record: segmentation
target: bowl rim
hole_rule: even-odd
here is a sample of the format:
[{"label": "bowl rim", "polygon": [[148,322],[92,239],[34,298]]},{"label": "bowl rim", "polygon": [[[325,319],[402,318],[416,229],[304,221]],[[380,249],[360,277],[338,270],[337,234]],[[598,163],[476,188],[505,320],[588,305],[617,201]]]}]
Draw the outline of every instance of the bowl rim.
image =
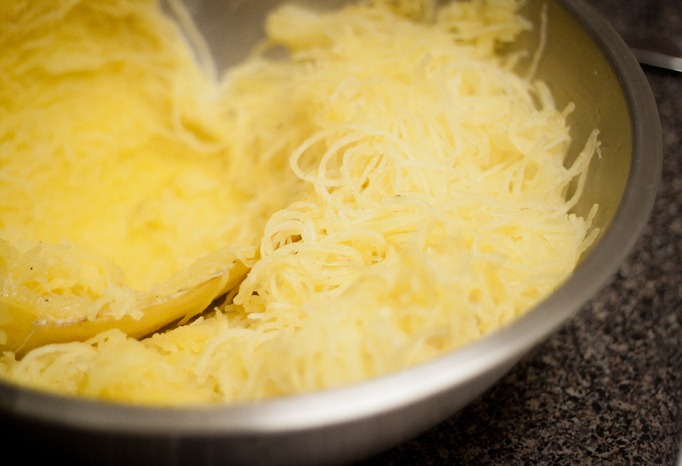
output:
[{"label": "bowl rim", "polygon": [[[613,276],[634,247],[650,217],[657,194],[662,168],[662,136],[657,106],[645,74],[625,43],[613,27],[583,0],[554,0],[576,19],[596,43],[612,68],[628,105],[633,151],[630,171],[621,203],[600,242],[559,289],[515,321],[469,345],[406,369],[353,384],[316,392],[242,404],[163,407],[129,405],[42,392],[0,380],[0,410],[21,418],[75,428],[115,433],[168,435],[223,436],[294,431],[355,421],[400,408],[453,389],[491,369],[521,356],[546,338],[585,305]],[[407,384],[411,387],[409,392],[400,389]]]}]

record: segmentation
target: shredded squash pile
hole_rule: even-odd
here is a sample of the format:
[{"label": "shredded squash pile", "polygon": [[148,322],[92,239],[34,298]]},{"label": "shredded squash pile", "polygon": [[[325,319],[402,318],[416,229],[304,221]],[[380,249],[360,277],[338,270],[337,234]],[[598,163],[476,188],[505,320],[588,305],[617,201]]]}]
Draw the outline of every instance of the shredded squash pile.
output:
[{"label": "shredded squash pile", "polygon": [[411,366],[471,342],[515,319],[560,285],[595,236],[589,220],[570,213],[580,194],[590,160],[599,150],[597,130],[582,144],[585,148],[570,166],[564,162],[571,139],[567,119],[573,107],[557,108],[547,87],[512,72],[519,56],[500,56],[496,49],[532,26],[517,14],[517,0],[461,0],[439,7],[428,1],[373,1],[322,13],[287,4],[271,12],[265,25],[268,40],[249,58],[215,82],[197,62],[175,26],[152,0],[75,0],[39,3],[27,0],[0,3],[0,335],[12,303],[19,301],[65,313],[84,306],[94,316],[104,308],[117,315],[136,313],[134,297],[221,248],[233,248],[250,270],[233,300],[215,306],[190,323],[138,340],[114,329],[89,340],[47,345],[21,355],[6,351],[0,358],[0,376],[13,382],[65,394],[144,404],[187,404],[249,401],[340,386]]}]

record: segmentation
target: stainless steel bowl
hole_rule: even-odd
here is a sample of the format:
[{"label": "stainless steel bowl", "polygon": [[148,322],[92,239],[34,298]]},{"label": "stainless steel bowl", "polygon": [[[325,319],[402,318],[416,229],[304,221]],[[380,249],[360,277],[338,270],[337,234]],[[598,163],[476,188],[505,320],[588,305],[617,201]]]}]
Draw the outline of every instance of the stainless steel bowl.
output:
[{"label": "stainless steel bowl", "polygon": [[[582,141],[594,126],[601,129],[604,157],[594,161],[583,203],[576,207],[581,214],[595,201],[602,207],[595,223],[604,231],[570,279],[551,296],[514,323],[472,345],[407,370],[335,390],[235,406],[167,409],[133,407],[50,395],[0,382],[0,410],[4,427],[32,439],[33,443],[93,464],[295,464],[348,463],[388,449],[443,421],[491,387],[530,349],[556,330],[603,287],[631,250],[649,216],[657,192],[662,155],[659,121],[654,99],[642,70],[618,34],[583,0],[529,0],[523,12],[537,24],[546,6],[547,47],[538,65],[538,75],[548,83],[560,106],[572,100],[578,107],[571,119],[575,138]],[[264,15],[277,1],[218,0],[214,1],[189,0],[185,1],[209,43],[220,67],[225,67],[244,57],[247,49],[260,37]],[[537,30],[523,37],[518,47],[535,47],[540,39]],[[316,2],[330,7],[342,1]]]}]

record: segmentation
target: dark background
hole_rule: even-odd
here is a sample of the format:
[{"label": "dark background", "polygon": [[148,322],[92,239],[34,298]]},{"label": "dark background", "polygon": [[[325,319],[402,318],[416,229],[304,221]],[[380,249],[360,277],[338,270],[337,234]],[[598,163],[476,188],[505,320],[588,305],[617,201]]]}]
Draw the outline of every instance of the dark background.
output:
[{"label": "dark background", "polygon": [[[644,70],[656,99],[661,119],[664,157],[661,186],[651,219],[637,245],[612,282],[559,331],[530,353],[504,378],[478,400],[451,418],[418,438],[374,458],[362,465],[480,465],[675,465],[682,440],[682,218],[680,214],[682,202],[682,73],[644,66]],[[671,35],[682,39],[682,0],[591,0],[590,4],[611,23],[622,36]]]}]

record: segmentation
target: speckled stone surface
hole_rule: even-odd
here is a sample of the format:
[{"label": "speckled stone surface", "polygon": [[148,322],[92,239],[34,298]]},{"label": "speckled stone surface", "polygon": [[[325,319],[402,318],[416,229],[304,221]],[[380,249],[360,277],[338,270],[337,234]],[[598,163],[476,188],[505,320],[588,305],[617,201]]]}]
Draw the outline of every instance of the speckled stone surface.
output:
[{"label": "speckled stone surface", "polygon": [[[645,72],[658,104],[663,133],[664,159],[661,187],[650,222],[629,258],[608,286],[565,326],[529,354],[504,378],[479,399],[451,418],[417,438],[368,461],[362,465],[461,465],[488,465],[676,465],[682,435],[682,74],[645,66]],[[649,32],[682,36],[682,2],[678,0],[591,0],[591,4],[620,32],[637,35]]]}]

